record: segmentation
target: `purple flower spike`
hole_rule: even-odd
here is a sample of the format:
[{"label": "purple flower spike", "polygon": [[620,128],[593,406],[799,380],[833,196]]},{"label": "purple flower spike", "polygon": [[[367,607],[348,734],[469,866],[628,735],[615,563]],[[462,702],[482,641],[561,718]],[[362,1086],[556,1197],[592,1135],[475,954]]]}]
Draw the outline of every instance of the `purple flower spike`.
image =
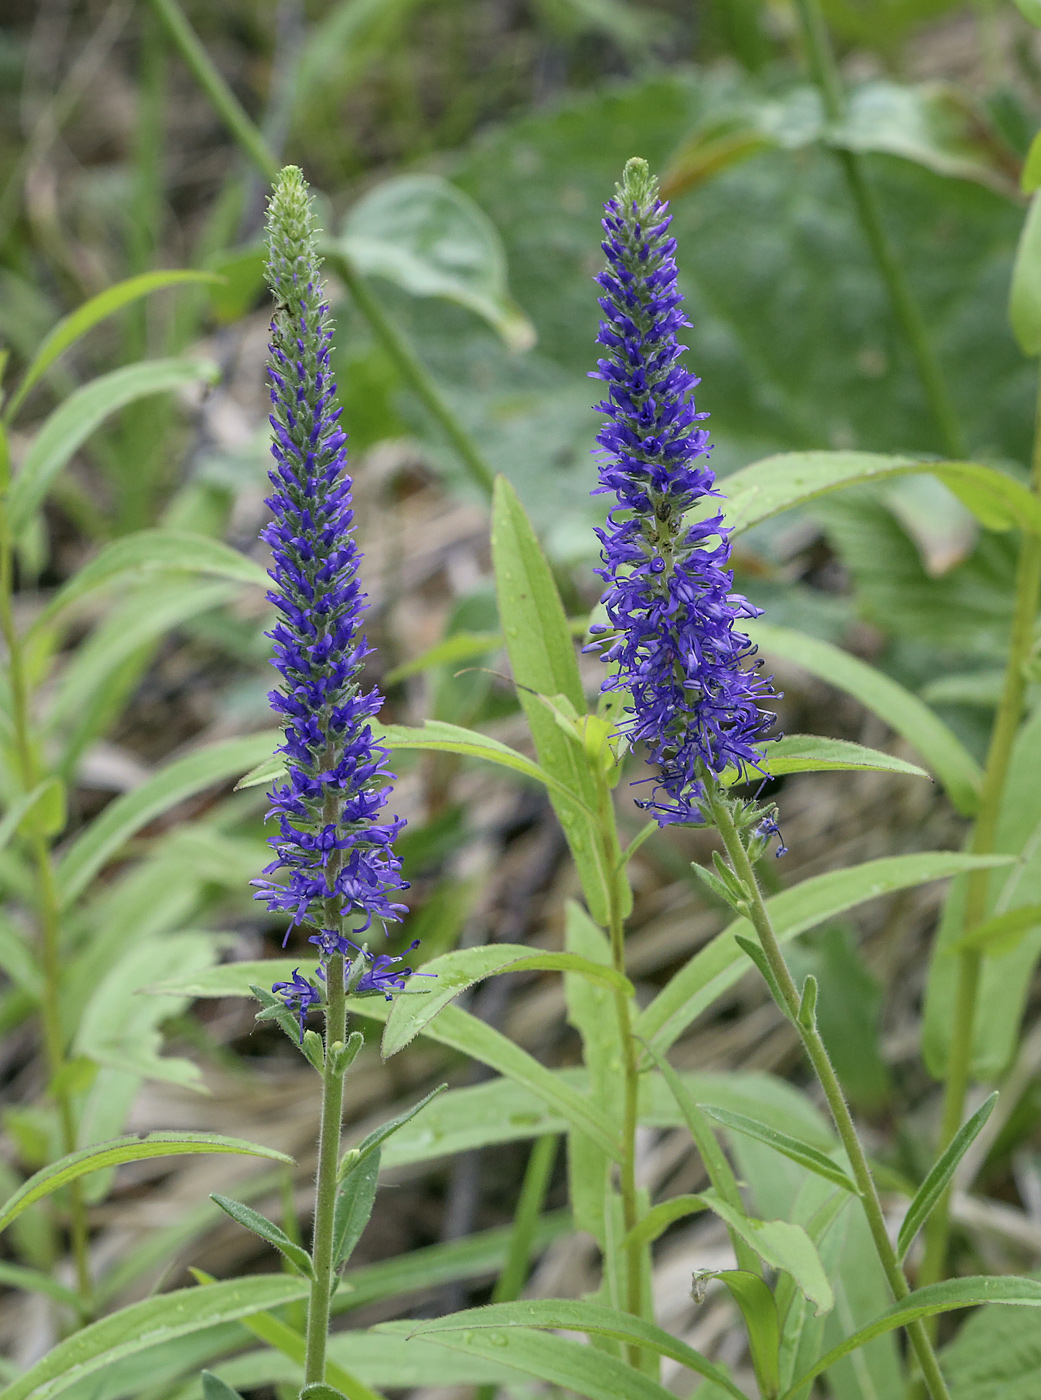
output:
[{"label": "purple flower spike", "polygon": [[769,680],[759,676],[750,639],[734,625],[762,611],[734,592],[728,535],[719,512],[696,520],[687,514],[707,497],[719,496],[708,460],[709,442],[692,394],[700,380],[682,366],[678,331],[689,324],[682,313],[670,219],[644,160],[629,160],[617,196],[605,205],[603,248],[609,263],[597,280],[604,293],[598,343],[607,349],[593,376],[606,383],[608,398],[597,406],[607,419],[597,438],[601,451],[599,492],[613,492],[616,500],[601,531],[603,596],[610,624],[596,645],[613,669],[602,690],[631,692],[619,730],[633,743],[644,741],[659,772],[651,798],[639,803],[662,825],[705,821],[706,784],[730,765],[762,772],[761,744],[775,717],[760,706],[776,697]]},{"label": "purple flower spike", "polygon": [[281,998],[288,1009],[298,1016],[301,1044],[303,1039],[307,1014],[314,1005],[320,1004],[322,999],[319,991],[295,968],[289,982],[276,982],[272,988],[273,993]]},{"label": "purple flower spike", "polygon": [[386,750],[374,738],[370,722],[383,705],[379,690],[361,691],[359,677],[369,649],[360,627],[367,600],[358,583],[359,550],[353,536],[352,481],[346,470],[346,437],[340,427],[330,363],[332,332],[320,277],[311,200],[299,169],[283,169],[269,205],[267,277],[276,302],[270,345],[272,452],[272,522],[261,534],[273,551],[271,600],[280,615],[270,635],[281,683],[269,699],[283,720],[287,779],[269,795],[279,832],[269,839],[277,855],[263,874],[280,878],[253,881],[269,910],[290,914],[290,928],[305,921],[322,931],[316,938],[324,959],[342,951],[342,920],[354,920],[365,930],[374,920],[397,921],[405,909],[394,897],[406,887],[392,843],[405,822],[380,815],[391,792]]}]

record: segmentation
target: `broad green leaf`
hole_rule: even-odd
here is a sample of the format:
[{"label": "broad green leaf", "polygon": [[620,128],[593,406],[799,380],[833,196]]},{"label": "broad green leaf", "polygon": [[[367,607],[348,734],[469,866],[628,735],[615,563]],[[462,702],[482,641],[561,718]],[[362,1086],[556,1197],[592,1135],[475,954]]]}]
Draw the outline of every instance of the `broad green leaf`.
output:
[{"label": "broad green leaf", "polygon": [[[490,1330],[492,1345],[499,1329],[508,1340],[502,1359],[522,1370],[528,1370],[509,1353],[515,1336],[522,1329],[559,1329],[606,1337],[648,1348],[719,1384],[730,1395],[743,1398],[741,1391],[715,1366],[683,1342],[641,1318],[590,1302],[533,1299],[485,1306],[421,1323],[390,1324],[396,1331],[408,1327],[411,1336],[456,1339],[464,1348],[481,1341],[480,1334]],[[587,1389],[550,1373],[533,1370],[529,1372],[589,1396],[623,1396],[627,1399],[662,1394],[660,1388],[641,1374],[626,1367],[630,1382],[622,1381],[622,1389]],[[589,1347],[577,1349],[589,1357],[607,1357],[607,1353]],[[610,1384],[606,1376],[597,1375],[599,1385]],[[527,1349],[523,1354],[529,1358],[533,1352]]]},{"label": "broad green leaf", "polygon": [[751,1246],[768,1266],[787,1272],[814,1307],[818,1316],[830,1311],[834,1305],[834,1296],[815,1246],[803,1227],[781,1220],[755,1220],[737,1211],[713,1191],[701,1192],[704,1203]]},{"label": "broad green leaf", "polygon": [[978,1276],[950,1280],[916,1290],[872,1323],[854,1333],[830,1351],[792,1385],[780,1400],[793,1400],[814,1379],[843,1357],[848,1355],[874,1338],[914,1321],[962,1308],[989,1303],[1041,1307],[1041,1282],[1027,1278],[1003,1276],[995,1277]]},{"label": "broad green leaf", "polygon": [[725,1127],[761,1141],[795,1162],[848,1192],[859,1194],[855,1183],[846,1171],[823,1153],[810,1145],[776,1129],[741,1114],[718,1108],[705,1107],[702,1111]]},{"label": "broad green leaf", "polygon": [[161,270],[141,274],[118,283],[93,297],[57,323],[44,339],[4,409],[4,421],[11,422],[31,389],[61,355],[94,326],[118,310],[155,291],[177,284],[207,282],[216,283],[222,280],[212,272],[189,270]]},{"label": "broad green leaf", "polygon": [[0,1230],[4,1229],[26,1209],[54,1191],[87,1174],[131,1161],[164,1156],[222,1153],[253,1155],[291,1164],[293,1159],[276,1150],[235,1138],[207,1133],[173,1132],[156,1132],[143,1137],[131,1136],[86,1148],[63,1157],[43,1168],[27,1180],[0,1208]]},{"label": "broad green leaf", "polygon": [[791,661],[858,700],[913,745],[961,814],[971,815],[976,808],[982,776],[980,766],[949,727],[920,699],[884,674],[840,648],[822,640],[785,628],[754,622],[747,629],[754,643],[766,653]]},{"label": "broad green leaf", "polygon": [[56,871],[59,896],[64,907],[77,898],[101,869],[136,833],[162,813],[196,793],[225,782],[246,770],[273,747],[278,738],[278,732],[264,731],[256,734],[218,742],[169,763],[139,787],[112,802],[75,841],[63,857]]},{"label": "broad green leaf", "polygon": [[35,621],[34,627],[51,620],[61,612],[96,591],[116,583],[133,582],[154,572],[181,572],[214,576],[268,588],[271,582],[263,568],[245,555],[216,539],[186,531],[163,529],[151,529],[124,536],[109,543],[62,587]]},{"label": "broad green leaf", "polygon": [[43,1357],[0,1392],[0,1400],[52,1400],[81,1381],[151,1347],[308,1296],[308,1281],[283,1275],[263,1275],[218,1283],[205,1288],[188,1288],[146,1299],[105,1317],[58,1343]]},{"label": "broad green leaf", "polygon": [[659,1203],[652,1208],[624,1239],[623,1249],[635,1244],[646,1244],[655,1242],[672,1224],[693,1214],[699,1213],[709,1208],[698,1194],[684,1194]]},{"label": "broad green leaf", "polygon": [[442,297],[468,308],[491,324],[511,350],[529,350],[537,339],[534,327],[509,295],[505,254],[497,230],[481,209],[455,185],[434,174],[407,174],[384,180],[353,206],[341,230],[340,244],[361,274],[381,276],[419,297]]},{"label": "broad green leaf", "polygon": [[520,702],[524,709],[542,768],[575,797],[565,800],[552,793],[553,805],[569,843],[593,919],[605,927],[609,920],[609,890],[615,877],[594,814],[598,805],[597,783],[587,761],[536,696],[562,696],[580,715],[586,708],[572,637],[553,577],[528,518],[512,486],[503,478],[497,479],[493,506],[492,545],[500,617]]},{"label": "broad green leaf", "polygon": [[988,1119],[999,1096],[994,1091],[960,1129],[930,1170],[915,1195],[900,1228],[897,1243],[897,1255],[902,1260],[950,1181],[961,1159]]},{"label": "broad green leaf", "polygon": [[723,505],[726,523],[737,535],[785,510],[802,505],[843,487],[880,481],[911,474],[929,473],[939,478],[975,512],[986,527],[1004,529],[1015,527],[1037,533],[1041,528],[1041,504],[1024,484],[996,468],[967,462],[935,461],[854,451],[811,451],[776,455],[754,463],[728,476],[723,484],[726,498]]},{"label": "broad green leaf", "polygon": [[953,946],[956,950],[969,949],[980,949],[986,954],[999,956],[1016,948],[1024,935],[1041,924],[1041,905],[1032,904],[1019,907],[988,918],[974,929],[967,931]]},{"label": "broad green leaf", "polygon": [[314,1279],[314,1271],[307,1251],[290,1239],[283,1230],[251,1207],[220,1194],[211,1193],[211,1198],[217,1206],[236,1222],[276,1248],[286,1259],[298,1275],[309,1279]]},{"label": "broad green leaf", "polygon": [[[977,868],[995,867],[1010,864],[1010,857],[979,857],[956,852],[934,852],[883,858],[812,878],[767,900],[767,904],[778,938],[783,942],[870,899]],[[753,934],[750,922],[736,919],[704,948],[699,951],[637,1018],[634,1032],[664,1053],[686,1027],[744,972],[747,965],[736,938]]]},{"label": "broad green leaf", "polygon": [[1041,352],[1041,196],[1035,194],[1032,198],[1019,241],[1009,295],[1009,320],[1017,342],[1025,355],[1033,356]]},{"label": "broad green leaf", "polygon": [[212,361],[186,357],[142,362],[117,369],[77,389],[52,412],[35,435],[9,491],[7,504],[10,528],[16,536],[43,502],[54,480],[79,448],[109,415],[130,403],[157,393],[175,390],[201,381],[214,382],[220,372]]},{"label": "broad green leaf", "polygon": [[621,990],[626,996],[633,996],[633,989],[629,981],[611,968],[569,953],[534,953],[526,945],[497,944],[451,952],[422,965],[421,974],[435,980],[420,985],[421,989],[406,997],[399,997],[394,1003],[382,1042],[382,1057],[389,1058],[405,1047],[441,1009],[468,987],[481,980],[508,972],[550,970],[578,973],[598,983]]},{"label": "broad green leaf", "polygon": [[[810,735],[784,735],[764,748],[763,771],[775,777],[808,772],[833,771],[887,771],[929,778],[929,774],[921,767],[880,751],[848,741]],[[723,775],[723,782],[732,781],[736,774],[729,770]],[[746,781],[748,775],[739,775]]]},{"label": "broad green leaf", "polygon": [[[757,1382],[763,1395],[776,1395],[780,1385],[779,1372],[780,1329],[777,1309],[774,1298],[768,1286],[757,1273],[743,1270],[723,1270],[711,1275],[722,1281],[739,1307],[745,1322]],[[695,1288],[700,1275],[695,1274]]]}]

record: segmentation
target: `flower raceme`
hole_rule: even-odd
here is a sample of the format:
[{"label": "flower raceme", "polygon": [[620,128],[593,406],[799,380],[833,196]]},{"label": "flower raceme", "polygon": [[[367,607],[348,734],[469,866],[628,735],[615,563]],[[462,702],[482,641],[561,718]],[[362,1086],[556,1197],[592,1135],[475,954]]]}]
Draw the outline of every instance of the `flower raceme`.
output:
[{"label": "flower raceme", "polygon": [[[368,964],[367,950],[351,940],[369,929],[373,920],[397,921],[405,909],[395,898],[406,887],[392,844],[404,821],[383,816],[393,776],[387,769],[387,751],[374,738],[370,722],[383,704],[378,689],[362,690],[359,677],[369,649],[360,627],[367,600],[358,581],[360,554],[353,534],[352,481],[346,470],[346,437],[339,425],[330,360],[332,333],[320,275],[311,198],[299,169],[283,169],[269,204],[267,278],[276,303],[270,342],[272,457],[272,522],[261,534],[272,550],[270,599],[279,613],[270,637],[281,682],[269,699],[283,720],[287,777],[270,794],[271,814],[279,830],[269,840],[277,855],[263,874],[282,878],[253,881],[270,911],[288,913],[291,927],[307,922],[322,959],[321,976],[330,957],[353,952],[367,961],[357,987],[385,991],[401,984],[409,969],[389,975],[383,955]],[[276,984],[275,990],[302,1019],[320,994],[296,973],[292,982]]]},{"label": "flower raceme", "polygon": [[736,625],[761,611],[733,591],[729,540],[719,511],[694,521],[687,517],[700,503],[719,495],[707,455],[711,447],[692,393],[700,380],[682,366],[678,330],[689,325],[682,311],[669,217],[644,160],[629,160],[615,198],[604,206],[606,268],[598,277],[604,316],[597,339],[606,352],[592,376],[607,385],[607,400],[597,405],[607,418],[598,436],[600,492],[616,496],[600,538],[607,626],[594,644],[613,669],[602,690],[630,692],[619,730],[633,743],[643,741],[658,772],[651,797],[639,803],[663,825],[704,821],[706,786],[729,766],[762,772],[761,744],[775,717],[761,706],[776,697],[769,680],[760,676],[750,640]]}]

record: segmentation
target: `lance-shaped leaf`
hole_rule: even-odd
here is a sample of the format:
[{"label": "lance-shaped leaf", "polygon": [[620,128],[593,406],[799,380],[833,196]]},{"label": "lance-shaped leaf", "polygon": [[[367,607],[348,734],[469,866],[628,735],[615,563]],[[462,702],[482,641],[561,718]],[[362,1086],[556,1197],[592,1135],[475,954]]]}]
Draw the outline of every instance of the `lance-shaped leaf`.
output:
[{"label": "lance-shaped leaf", "polygon": [[222,1195],[214,1193],[210,1196],[216,1205],[236,1222],[279,1250],[287,1260],[297,1274],[313,1280],[314,1272],[308,1252],[290,1239],[283,1230],[251,1207]]},{"label": "lance-shaped leaf", "polygon": [[133,1161],[163,1156],[223,1153],[253,1155],[291,1164],[293,1159],[274,1149],[240,1139],[207,1133],[157,1132],[144,1137],[128,1136],[82,1149],[47,1165],[27,1180],[0,1208],[0,1230],[4,1229],[27,1208],[73,1180],[90,1173]]},{"label": "lance-shaped leaf", "polygon": [[109,415],[130,403],[157,393],[175,390],[202,381],[214,382],[219,373],[218,367],[209,361],[186,357],[142,362],[117,369],[77,389],[54,410],[36,433],[8,494],[9,523],[13,534],[18,534],[43,502],[54,480],[79,448]]},{"label": "lance-shaped leaf", "polygon": [[612,968],[569,953],[535,953],[523,945],[498,944],[493,946],[459,950],[441,956],[422,966],[422,976],[432,979],[410,987],[413,995],[395,1000],[382,1042],[382,1054],[386,1059],[404,1048],[447,1003],[478,981],[508,972],[551,970],[578,973],[600,984],[620,990],[627,996],[633,996],[633,988],[627,979]]},{"label": "lance-shaped leaf", "polygon": [[[763,763],[763,772],[773,777],[809,772],[832,771],[884,771],[928,778],[929,774],[919,766],[883,752],[848,741],[818,736],[797,734],[784,736],[769,745]],[[756,773],[739,774],[733,769],[726,769],[720,780],[729,785],[739,778],[743,781],[756,778]]]},{"label": "lance-shaped leaf", "polygon": [[853,1333],[822,1357],[787,1390],[781,1400],[796,1400],[817,1376],[873,1339],[917,1320],[962,1308],[985,1304],[998,1304],[1041,1307],[1041,1281],[1013,1276],[976,1276],[951,1280],[916,1290],[873,1322]]},{"label": "lance-shaped leaf", "polygon": [[4,409],[4,420],[10,423],[31,389],[62,354],[93,327],[117,311],[155,291],[178,284],[207,282],[218,283],[221,279],[216,273],[196,270],[161,270],[137,275],[105,289],[59,321],[46,336]]},{"label": "lance-shaped leaf", "polygon": [[[596,1303],[553,1299],[494,1304],[419,1323],[389,1324],[398,1331],[408,1328],[409,1335],[444,1340],[446,1344],[469,1346],[491,1331],[493,1348],[495,1332],[501,1331],[511,1338],[517,1333],[532,1329],[558,1329],[605,1337],[650,1349],[683,1365],[721,1387],[727,1394],[744,1399],[743,1394],[718,1366],[712,1364],[686,1344],[647,1321]],[[587,1395],[611,1394],[635,1398],[660,1392],[658,1386],[649,1391],[640,1388],[646,1377],[626,1367],[633,1380],[631,1389],[595,1391],[575,1386],[573,1381],[556,1381]],[[525,1371],[529,1368],[505,1353],[501,1359]],[[607,1356],[595,1349],[583,1348],[587,1356]],[[543,1379],[554,1379],[547,1373]]]},{"label": "lance-shaped leaf", "polygon": [[720,1108],[708,1106],[701,1109],[707,1116],[729,1129],[762,1142],[810,1171],[849,1192],[859,1194],[855,1182],[837,1163],[811,1145],[745,1115]]},{"label": "lance-shaped leaf", "polygon": [[951,1179],[960,1161],[987,1121],[998,1098],[998,1092],[993,1092],[961,1128],[932,1167],[916,1193],[900,1228],[897,1243],[897,1255],[902,1261],[920,1229],[939,1200]]},{"label": "lance-shaped leaf", "polygon": [[874,667],[829,643],[786,628],[756,622],[748,625],[749,636],[765,653],[792,662],[856,699],[914,746],[960,812],[970,816],[976,809],[982,776],[980,766],[949,727],[923,701]]},{"label": "lance-shaped leaf", "polygon": [[780,1384],[779,1370],[780,1328],[776,1304],[770,1289],[758,1274],[742,1270],[725,1270],[695,1276],[695,1296],[701,1280],[714,1276],[723,1282],[741,1311],[747,1331],[754,1370],[761,1393],[765,1396],[776,1395]]}]

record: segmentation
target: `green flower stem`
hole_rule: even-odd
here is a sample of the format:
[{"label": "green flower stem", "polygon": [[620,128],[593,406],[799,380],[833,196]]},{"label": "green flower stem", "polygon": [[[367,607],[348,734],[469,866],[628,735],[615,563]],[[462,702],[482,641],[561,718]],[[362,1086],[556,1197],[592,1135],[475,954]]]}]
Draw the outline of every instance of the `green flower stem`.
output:
[{"label": "green flower stem", "polygon": [[[717,795],[712,799],[712,817],[718,829],[733,870],[747,895],[747,916],[752,923],[780,993],[782,1010],[794,1024],[822,1089],[852,1169],[872,1238],[894,1299],[899,1302],[911,1291],[888,1235],[878,1193],[842,1089],[814,1020],[804,1025],[799,1018],[801,996],[786,963],[761,894],[758,881],[726,799]],[[932,1400],[951,1400],[929,1336],[921,1320],[908,1324],[906,1330]]]},{"label": "green flower stem", "polygon": [[[1036,623],[1041,595],[1041,536],[1023,532],[1017,566],[1014,608],[1009,651],[1003,687],[990,742],[971,850],[977,854],[992,854],[1014,744],[1023,714],[1027,682],[1027,668],[1034,648]],[[943,1151],[961,1127],[970,1080],[982,956],[978,950],[965,950],[958,954],[958,977],[952,1021],[939,1149]],[[937,1205],[926,1226],[926,1247],[919,1278],[920,1285],[939,1281],[944,1276],[950,1231],[950,1187]],[[965,933],[977,927],[986,916],[990,874],[986,871],[975,871],[967,879],[963,926]],[[1030,489],[1041,495],[1041,381],[1039,377]]]},{"label": "green flower stem", "polygon": [[337,1192],[337,1176],[343,1107],[344,1073],[333,1069],[333,1046],[346,1042],[346,999],[344,983],[344,958],[339,954],[330,958],[327,969],[327,996],[325,1038],[325,1056],[312,1253],[313,1278],[308,1303],[306,1334],[305,1385],[325,1381],[326,1352],[333,1281],[334,1216]]},{"label": "green flower stem", "polygon": [[[889,294],[894,315],[911,352],[945,453],[952,458],[965,458],[966,449],[961,426],[930,339],[924,318],[912,295],[902,269],[886,233],[877,200],[861,157],[852,151],[834,147],[834,153],[841,166],[866,239]],[[844,120],[845,99],[819,0],[795,0],[813,77],[821,93],[828,121],[835,126]]]},{"label": "green flower stem", "polygon": [[[329,250],[328,255],[366,322],[408,386],[439,425],[470,477],[490,500],[495,477],[474,442],[438,390],[435,383],[403,335],[380,306],[353,263],[342,250]],[[274,183],[281,166],[258,127],[254,124],[210,58],[176,0],[151,0],[152,6],[176,48],[236,142],[267,180]]]},{"label": "green flower stem", "polygon": [[[76,1124],[70,1094],[65,1082],[66,1042],[60,1011],[62,980],[59,902],[50,845],[34,818],[28,840],[35,869],[40,953],[44,984],[41,1005],[42,1029],[52,1097],[57,1107],[63,1151],[68,1154],[77,1148]],[[0,504],[0,629],[7,649],[12,702],[12,720],[17,760],[24,792],[29,793],[42,781],[30,719],[30,689],[22,645],[13,614],[13,543],[5,508]],[[93,1307],[93,1285],[89,1270],[88,1225],[81,1180],[73,1180],[68,1187],[71,1243],[83,1316],[88,1317]]]},{"label": "green flower stem", "polygon": [[[636,1138],[638,1122],[639,1054],[634,1034],[630,1000],[621,989],[613,992],[622,1058],[624,1085],[622,1111],[622,1152],[619,1181],[625,1233],[629,1236],[640,1221],[639,1198],[636,1182]],[[613,872],[608,891],[609,931],[613,966],[622,976],[626,975],[624,924],[628,890],[626,870],[618,836],[611,791],[603,767],[594,770],[597,777],[601,835],[607,869]],[[640,1244],[631,1242],[626,1248],[626,1308],[635,1316],[642,1316],[644,1292]],[[640,1348],[631,1345],[627,1349],[629,1362],[635,1369],[640,1367]]]}]

